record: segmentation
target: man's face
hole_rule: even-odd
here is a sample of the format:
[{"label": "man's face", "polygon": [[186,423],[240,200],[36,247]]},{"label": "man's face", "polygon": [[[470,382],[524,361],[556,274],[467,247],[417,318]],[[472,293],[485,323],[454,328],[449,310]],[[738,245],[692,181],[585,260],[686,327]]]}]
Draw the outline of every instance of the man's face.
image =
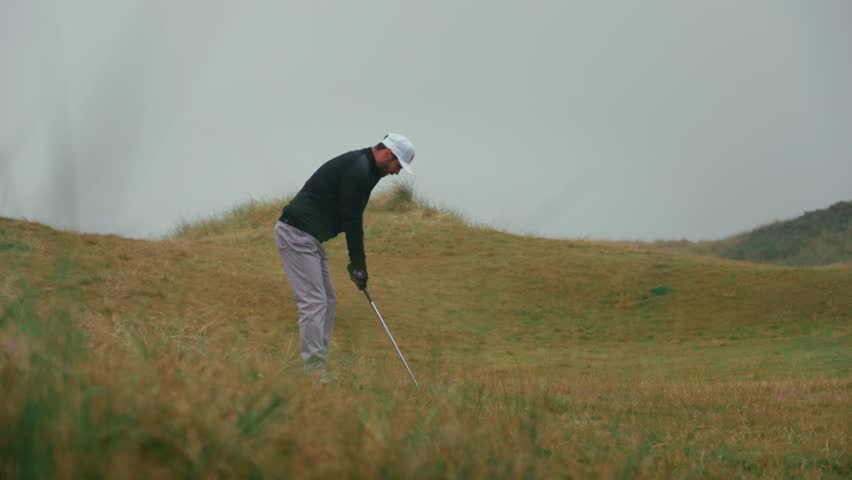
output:
[{"label": "man's face", "polygon": [[383,176],[389,175],[398,175],[402,168],[399,159],[394,155],[390,149],[386,149],[385,152],[387,152],[384,162],[379,166]]}]

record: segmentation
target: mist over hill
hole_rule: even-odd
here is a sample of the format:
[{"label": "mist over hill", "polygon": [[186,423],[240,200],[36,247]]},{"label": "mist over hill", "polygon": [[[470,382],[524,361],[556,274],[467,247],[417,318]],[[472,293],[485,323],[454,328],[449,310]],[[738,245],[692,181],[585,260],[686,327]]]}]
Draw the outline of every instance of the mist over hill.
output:
[{"label": "mist over hill", "polygon": [[807,212],[796,218],[774,222],[722,240],[701,242],[658,242],[651,248],[718,256],[723,258],[753,262],[803,266],[840,264],[852,262],[852,201],[840,201],[827,208]]},{"label": "mist over hill", "polygon": [[711,251],[716,251],[719,256],[731,259],[792,265],[822,265],[852,262],[852,201],[836,203],[828,208],[808,212],[794,219],[775,222],[736,236],[711,246]]}]

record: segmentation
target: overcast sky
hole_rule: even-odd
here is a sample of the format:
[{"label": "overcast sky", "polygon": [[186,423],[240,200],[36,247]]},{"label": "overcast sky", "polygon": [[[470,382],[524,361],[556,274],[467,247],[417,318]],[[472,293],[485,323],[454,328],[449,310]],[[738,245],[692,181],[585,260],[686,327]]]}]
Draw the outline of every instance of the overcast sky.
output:
[{"label": "overcast sky", "polygon": [[251,198],[264,199],[295,193],[318,165],[342,152],[375,144],[389,130],[408,135],[418,148],[411,181],[417,195],[435,205],[461,213],[471,220],[513,232],[554,237],[614,239],[714,239],[852,199],[852,0],[460,1],[382,1],[40,0],[0,0],[0,216],[34,219],[58,227],[139,237],[164,236],[181,222],[222,212]]}]

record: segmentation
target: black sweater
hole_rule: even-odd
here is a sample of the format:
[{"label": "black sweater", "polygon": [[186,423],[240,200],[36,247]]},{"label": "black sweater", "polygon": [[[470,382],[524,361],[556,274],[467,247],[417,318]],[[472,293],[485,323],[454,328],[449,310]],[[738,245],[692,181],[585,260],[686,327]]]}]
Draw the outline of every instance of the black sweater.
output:
[{"label": "black sweater", "polygon": [[356,267],[366,267],[363,234],[363,214],[372,190],[382,176],[370,147],[345,153],[326,162],[311,176],[292,201],[283,210],[279,220],[289,224],[315,237],[318,241],[323,242],[334,237],[341,232],[345,232],[350,260]]}]

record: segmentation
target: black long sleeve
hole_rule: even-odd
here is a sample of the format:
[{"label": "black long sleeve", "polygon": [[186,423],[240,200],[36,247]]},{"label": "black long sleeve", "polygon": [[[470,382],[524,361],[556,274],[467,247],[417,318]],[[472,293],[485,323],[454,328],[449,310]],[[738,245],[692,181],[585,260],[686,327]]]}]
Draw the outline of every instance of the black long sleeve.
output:
[{"label": "black long sleeve", "polygon": [[365,265],[365,252],[363,230],[363,213],[373,189],[380,179],[381,174],[375,163],[375,159],[370,148],[366,148],[345,153],[326,162],[311,176],[293,200],[283,209],[280,220],[306,232],[323,242],[334,237],[341,232],[345,232],[350,260],[357,265]]}]

